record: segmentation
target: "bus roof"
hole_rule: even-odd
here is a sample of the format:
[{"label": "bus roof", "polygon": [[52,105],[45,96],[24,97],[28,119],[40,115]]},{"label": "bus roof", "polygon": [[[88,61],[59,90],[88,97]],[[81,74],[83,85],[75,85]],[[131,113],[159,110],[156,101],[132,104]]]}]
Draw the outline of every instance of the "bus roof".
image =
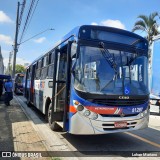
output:
[{"label": "bus roof", "polygon": [[[86,39],[90,39],[90,38],[88,34],[92,30],[96,30],[108,32],[117,33],[117,34],[126,36],[131,37],[136,39],[141,40],[147,43],[148,43],[146,39],[132,32],[125,30],[124,30],[117,28],[109,27],[105,26],[91,25],[84,25],[76,27],[73,29],[60,40],[56,43],[55,44],[51,50],[44,54],[43,54],[40,56],[30,64],[33,64],[42,57],[46,55],[48,53],[55,49],[56,47],[60,46],[64,42],[68,40]],[[27,67],[28,68],[30,65]],[[84,32],[85,30],[85,34]]]},{"label": "bus roof", "polygon": [[[77,36],[78,38],[79,28],[81,27],[76,27],[67,34],[63,37],[62,38],[62,39],[55,43],[53,47],[53,49],[52,49],[46,53],[41,55],[30,64],[33,64],[42,57],[46,55],[46,54],[50,52],[55,48],[59,46],[61,44],[66,40],[70,38],[71,37],[76,39]],[[31,65],[27,66],[27,69],[29,66]]]},{"label": "bus roof", "polygon": [[125,30],[124,30],[117,28],[109,27],[105,26],[91,25],[81,25],[83,26],[76,27],[67,34],[59,41],[56,43],[54,47],[58,46],[59,45],[64,41],[67,39],[69,39],[69,37],[74,36],[74,37],[79,39],[84,38],[88,38],[87,35],[83,36],[81,34],[82,31],[85,30],[86,30],[86,32],[92,29],[94,30],[98,30],[112,32],[122,34],[127,36],[134,37],[138,39],[140,39],[146,41],[147,41],[146,39],[132,32]]},{"label": "bus roof", "polygon": [[[89,38],[87,32],[88,30],[88,33],[91,29],[96,30],[112,32],[120,34],[122,34],[129,37],[133,37],[137,39],[143,40],[143,41],[147,42],[147,40],[139,35],[136,34],[132,32],[125,30],[124,30],[117,28],[109,27],[105,26],[91,25],[84,25],[76,27],[67,34],[59,41],[54,45],[54,48],[58,46],[66,40],[73,36],[75,40],[76,39],[85,39]],[[84,29],[86,33],[83,36],[82,33]]]}]

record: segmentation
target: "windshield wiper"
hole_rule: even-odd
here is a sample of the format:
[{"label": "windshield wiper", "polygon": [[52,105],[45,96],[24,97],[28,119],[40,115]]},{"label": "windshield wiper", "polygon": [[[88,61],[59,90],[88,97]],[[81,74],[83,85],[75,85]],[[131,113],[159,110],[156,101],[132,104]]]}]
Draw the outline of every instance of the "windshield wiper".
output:
[{"label": "windshield wiper", "polygon": [[103,56],[108,63],[111,67],[111,69],[112,67],[117,75],[117,65],[114,59],[113,58],[113,57],[109,51],[104,47],[104,43],[102,42],[99,43],[100,49],[100,50]]},{"label": "windshield wiper", "polygon": [[115,73],[112,80],[109,81],[101,90],[101,91],[114,81],[115,81],[116,78],[118,74],[117,67],[117,65],[114,59],[113,58],[112,54],[104,47],[104,43],[102,42],[99,43],[100,49],[100,50],[104,58],[113,69]]}]

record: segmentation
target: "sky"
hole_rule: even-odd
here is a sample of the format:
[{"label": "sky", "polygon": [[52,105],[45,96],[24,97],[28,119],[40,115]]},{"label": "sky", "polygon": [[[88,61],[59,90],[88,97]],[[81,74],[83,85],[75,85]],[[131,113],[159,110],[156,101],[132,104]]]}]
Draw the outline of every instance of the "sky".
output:
[{"label": "sky", "polygon": [[[53,48],[54,44],[62,38],[66,34],[75,27],[86,24],[89,25],[99,25],[115,27],[131,31],[134,25],[135,21],[138,21],[137,16],[141,14],[148,15],[151,13],[156,11],[160,13],[160,0],[39,0],[38,4],[29,26],[24,36],[23,41],[49,28],[53,28],[56,30],[49,31],[49,30],[30,40],[20,45],[18,50],[17,57],[17,64],[31,63],[33,61],[38,57]],[[16,18],[17,4],[18,0],[0,0],[0,44],[4,61],[4,65],[7,66],[8,64],[9,53],[13,51],[13,47],[15,34],[16,22]],[[31,0],[25,0],[27,1],[23,16],[18,40],[20,38],[24,24]],[[140,32],[136,33],[144,36],[144,33]],[[20,4],[24,0],[19,0]]]}]

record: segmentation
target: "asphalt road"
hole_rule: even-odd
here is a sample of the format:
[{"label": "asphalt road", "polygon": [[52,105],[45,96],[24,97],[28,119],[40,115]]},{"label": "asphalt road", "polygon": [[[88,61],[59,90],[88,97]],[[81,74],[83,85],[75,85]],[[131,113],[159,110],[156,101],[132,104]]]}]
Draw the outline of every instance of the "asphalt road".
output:
[{"label": "asphalt road", "polygon": [[[56,132],[50,131],[48,125],[44,120],[44,116],[38,110],[33,107],[29,108],[29,112],[28,110],[24,104],[25,100],[23,96],[18,96],[17,98],[21,104],[22,107],[26,113],[31,119],[32,120],[36,119],[35,124],[39,122],[42,125],[37,125],[39,128],[39,132],[44,132],[44,128],[42,127],[45,127],[45,133],[42,135],[47,134],[46,139],[46,145],[48,142],[49,148],[48,146],[48,150],[53,150],[56,148],[53,149],[51,148],[52,144],[55,147],[55,143],[61,147],[57,148],[61,151],[69,151],[67,150],[73,151],[79,151],[78,153],[74,152],[74,155],[80,157],[77,159],[83,159],[85,155],[85,159],[90,159],[90,157],[99,157],[98,153],[102,152],[100,153],[110,152],[110,159],[113,153],[113,157],[114,157],[114,153],[111,152],[113,151],[117,151],[119,157],[124,157],[124,153],[129,153],[125,151],[133,152],[135,152],[134,153],[139,151],[146,152],[158,151],[160,154],[160,116],[157,116],[151,115],[150,118],[149,128],[142,130],[135,131],[122,133],[118,133],[102,135],[86,136],[73,135],[63,132]],[[151,159],[151,157],[142,157],[142,159]],[[152,157],[152,159],[160,159],[160,157]],[[100,158],[104,159],[103,155]],[[58,142],[55,141],[59,138]],[[38,117],[37,119],[34,117]],[[42,130],[40,129],[43,128]]]}]

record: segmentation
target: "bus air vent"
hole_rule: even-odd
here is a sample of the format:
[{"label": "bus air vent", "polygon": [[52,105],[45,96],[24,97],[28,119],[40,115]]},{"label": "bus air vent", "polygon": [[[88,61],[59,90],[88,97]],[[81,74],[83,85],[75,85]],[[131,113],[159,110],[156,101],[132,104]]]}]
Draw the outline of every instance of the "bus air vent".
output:
[{"label": "bus air vent", "polygon": [[121,99],[95,99],[91,102],[98,104],[110,106],[131,106],[143,104],[147,102],[147,100],[145,99],[131,99],[127,100],[129,99],[125,100],[127,99],[121,100],[123,99],[119,100]]}]

